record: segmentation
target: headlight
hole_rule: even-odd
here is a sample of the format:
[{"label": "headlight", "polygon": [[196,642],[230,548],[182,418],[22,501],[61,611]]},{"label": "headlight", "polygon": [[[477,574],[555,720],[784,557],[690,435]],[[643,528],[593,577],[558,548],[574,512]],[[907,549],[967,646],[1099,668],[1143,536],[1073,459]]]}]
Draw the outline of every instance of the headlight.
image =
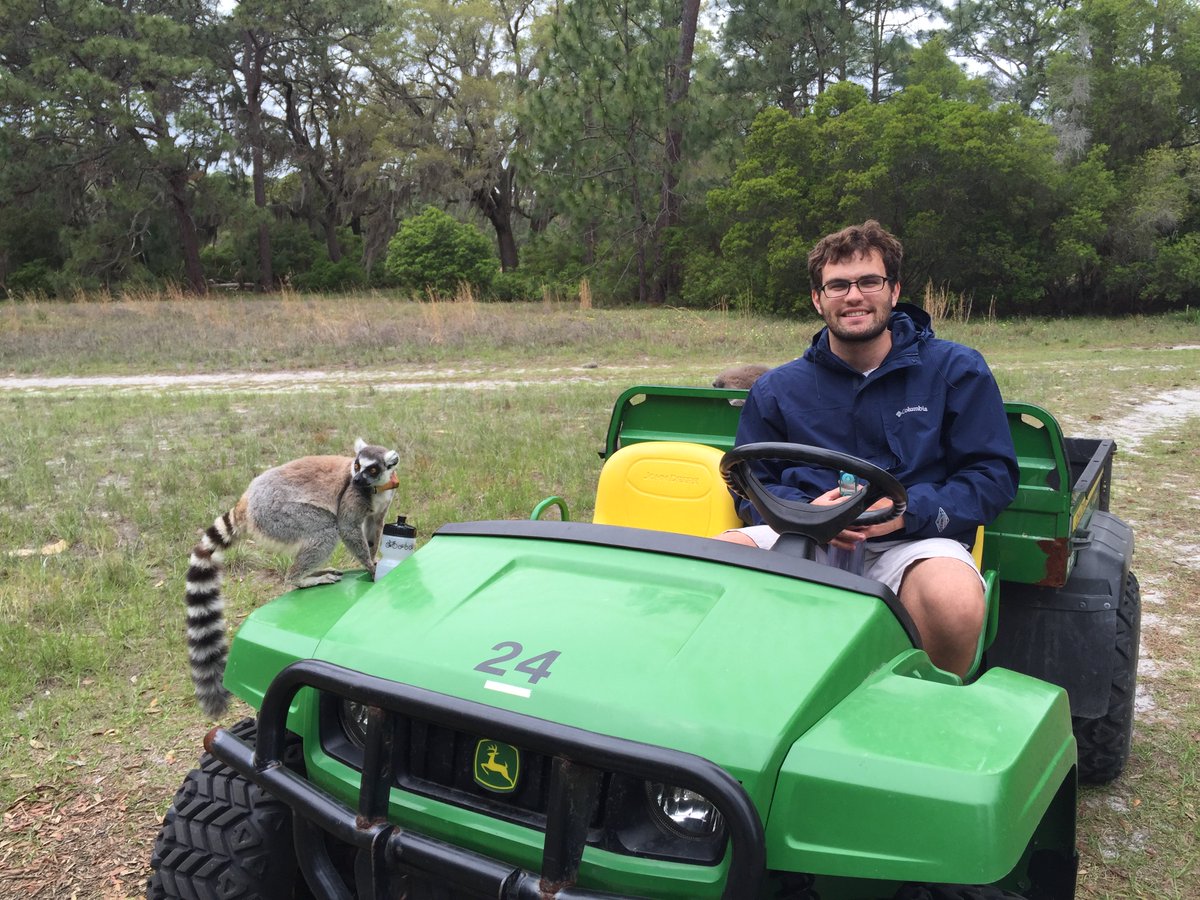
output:
[{"label": "headlight", "polygon": [[723,818],[712,803],[699,794],[686,789],[660,783],[646,782],[650,809],[656,822],[674,834],[685,838],[698,839],[713,837],[724,830]]},{"label": "headlight", "polygon": [[349,700],[343,700],[339,705],[339,716],[343,730],[352,743],[360,749],[365,748],[369,709],[367,705]]}]

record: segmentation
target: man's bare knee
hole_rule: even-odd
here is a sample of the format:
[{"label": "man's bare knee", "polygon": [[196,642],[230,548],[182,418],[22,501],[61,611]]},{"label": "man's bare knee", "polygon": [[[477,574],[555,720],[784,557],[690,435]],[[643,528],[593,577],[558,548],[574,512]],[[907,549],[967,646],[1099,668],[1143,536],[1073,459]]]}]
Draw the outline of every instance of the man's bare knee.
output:
[{"label": "man's bare knee", "polygon": [[963,676],[971,664],[984,623],[985,609],[983,588],[977,570],[960,560],[945,558],[932,558],[918,561],[906,570],[900,589],[900,600],[912,617],[932,661],[940,668]]},{"label": "man's bare knee", "polygon": [[728,530],[714,536],[718,540],[745,545],[745,546],[758,547],[753,538],[743,532],[735,530]]}]

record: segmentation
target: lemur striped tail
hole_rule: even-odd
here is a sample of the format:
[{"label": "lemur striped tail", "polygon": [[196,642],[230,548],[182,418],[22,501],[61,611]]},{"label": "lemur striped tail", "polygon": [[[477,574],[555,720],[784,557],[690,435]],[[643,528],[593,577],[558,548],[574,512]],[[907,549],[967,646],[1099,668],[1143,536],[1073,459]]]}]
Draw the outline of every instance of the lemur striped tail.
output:
[{"label": "lemur striped tail", "polygon": [[224,618],[224,600],[221,593],[224,552],[238,540],[239,532],[234,520],[233,510],[217,518],[207,530],[192,551],[186,578],[187,640],[191,674],[198,703],[206,714],[215,718],[225,713],[230,695],[222,685],[227,653],[226,628]]}]

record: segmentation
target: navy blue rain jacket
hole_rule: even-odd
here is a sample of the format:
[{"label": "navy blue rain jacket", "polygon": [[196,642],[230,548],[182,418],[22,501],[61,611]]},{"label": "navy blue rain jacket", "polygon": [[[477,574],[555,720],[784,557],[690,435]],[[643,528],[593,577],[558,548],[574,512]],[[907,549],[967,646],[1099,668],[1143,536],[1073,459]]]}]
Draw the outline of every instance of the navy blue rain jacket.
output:
[{"label": "navy blue rain jacket", "polygon": [[[865,377],[830,352],[826,328],[820,331],[802,357],[769,372],[754,382],[742,412],[736,438],[738,444],[763,441],[809,444],[847,453],[886,469],[906,487],[909,499],[904,528],[881,539],[948,537],[972,546],[977,525],[989,523],[1014,499],[1019,471],[999,389],[981,354],[963,345],[935,338],[927,313],[907,304],[898,304],[890,318],[893,346],[880,367]],[[767,462],[755,464],[757,473],[770,490],[784,498],[810,500],[836,486],[836,471]],[[746,523],[762,522],[749,502],[738,498],[738,512]]]}]

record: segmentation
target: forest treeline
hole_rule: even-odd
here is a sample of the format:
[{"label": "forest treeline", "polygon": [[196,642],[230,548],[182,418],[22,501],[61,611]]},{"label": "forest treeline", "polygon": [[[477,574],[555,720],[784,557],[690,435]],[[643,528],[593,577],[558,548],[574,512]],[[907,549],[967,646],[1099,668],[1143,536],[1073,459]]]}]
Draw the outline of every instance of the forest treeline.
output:
[{"label": "forest treeline", "polygon": [[425,254],[450,259],[435,242],[398,259],[404,222],[438,224],[442,212],[488,237],[480,290],[499,300],[586,288],[601,301],[731,306],[786,313],[807,306],[806,251],[826,232],[873,216],[904,239],[906,294],[932,290],[998,314],[1122,313],[1200,303],[1200,6],[1192,0],[960,0],[950,4],[884,0],[648,0],[0,0],[0,296],[61,296],[174,287],[201,294],[214,283],[321,291],[392,285]]}]

